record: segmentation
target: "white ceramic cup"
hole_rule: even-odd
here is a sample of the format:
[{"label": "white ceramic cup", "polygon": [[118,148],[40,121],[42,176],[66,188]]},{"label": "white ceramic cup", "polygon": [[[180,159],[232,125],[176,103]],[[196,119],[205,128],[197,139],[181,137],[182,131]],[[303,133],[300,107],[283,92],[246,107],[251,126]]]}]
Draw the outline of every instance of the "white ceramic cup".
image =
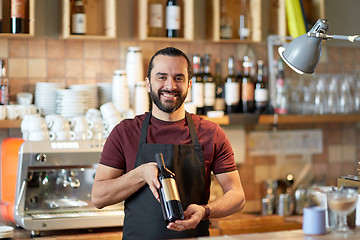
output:
[{"label": "white ceramic cup", "polygon": [[7,116],[7,110],[6,106],[2,105],[0,105],[0,120],[5,120]]},{"label": "white ceramic cup", "polygon": [[86,131],[93,126],[93,122],[89,122],[85,117],[86,116],[77,116],[69,119],[70,125],[73,131],[77,132]]},{"label": "white ceramic cup", "polygon": [[55,138],[56,141],[63,141],[70,140],[73,136],[74,133],[72,131],[66,130],[63,130],[55,132],[56,137]]},{"label": "white ceramic cup", "polygon": [[[28,115],[34,113],[33,105],[17,105],[18,108],[20,113],[19,114],[19,118],[22,119],[23,119],[25,115]],[[36,107],[35,108],[36,110]]]},{"label": "white ceramic cup", "polygon": [[73,134],[70,136],[70,140],[87,140],[92,139],[93,135],[93,132],[92,131],[88,129],[89,130],[83,131],[74,131],[70,134]]},{"label": "white ceramic cup", "polygon": [[52,129],[51,130],[56,132],[61,131],[70,131],[70,124],[68,120],[62,116],[57,114],[52,114],[50,115],[46,115],[45,118],[48,128]]},{"label": "white ceramic cup", "polygon": [[14,120],[18,118],[20,114],[20,111],[18,107],[16,106],[18,105],[6,105],[7,111],[7,119],[12,120]]},{"label": "white ceramic cup", "polygon": [[325,208],[319,207],[311,207],[307,208],[304,208],[303,217],[303,225],[302,227],[304,234],[309,235],[319,235],[324,234],[326,233]]},{"label": "white ceramic cup", "polygon": [[100,119],[101,121],[101,113],[99,109],[91,108],[86,111],[85,118],[89,121],[96,121]]},{"label": "white ceramic cup", "polygon": [[20,105],[30,105],[32,102],[33,98],[33,94],[28,92],[21,92],[17,94],[17,103]]},{"label": "white ceramic cup", "polygon": [[112,116],[116,114],[120,114],[119,111],[118,111],[113,103],[114,102],[108,102],[100,106],[100,108],[101,114],[103,119],[105,119]]},{"label": "white ceramic cup", "polygon": [[47,123],[46,125],[45,119],[38,114],[28,114],[30,115],[25,115],[24,118],[21,123],[21,130],[22,132],[26,131],[33,132],[44,130],[48,130]]},{"label": "white ceramic cup", "polygon": [[42,130],[44,131],[39,130],[41,131],[30,131],[29,136],[29,141],[44,141],[48,140],[52,141],[55,140],[56,135],[52,132],[46,131],[48,130]]},{"label": "white ceramic cup", "polygon": [[112,116],[111,116],[107,118],[106,117],[106,121],[110,127],[111,124],[112,125],[117,124],[122,121],[122,118],[120,114],[116,114]]}]

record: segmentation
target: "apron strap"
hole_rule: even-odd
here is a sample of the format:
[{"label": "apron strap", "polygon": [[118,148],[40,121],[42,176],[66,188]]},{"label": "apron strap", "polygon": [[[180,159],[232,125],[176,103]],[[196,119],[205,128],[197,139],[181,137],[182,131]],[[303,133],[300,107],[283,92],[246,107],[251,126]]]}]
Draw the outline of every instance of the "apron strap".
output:
[{"label": "apron strap", "polygon": [[[185,112],[185,118],[189,128],[191,138],[194,145],[200,145],[198,138],[197,133],[195,129],[195,125],[190,114],[187,112]],[[150,120],[152,114],[151,111],[146,114],[144,121],[142,125],[140,136],[139,145],[140,147],[140,144],[145,144],[146,142],[146,138],[148,130],[148,128]]]}]

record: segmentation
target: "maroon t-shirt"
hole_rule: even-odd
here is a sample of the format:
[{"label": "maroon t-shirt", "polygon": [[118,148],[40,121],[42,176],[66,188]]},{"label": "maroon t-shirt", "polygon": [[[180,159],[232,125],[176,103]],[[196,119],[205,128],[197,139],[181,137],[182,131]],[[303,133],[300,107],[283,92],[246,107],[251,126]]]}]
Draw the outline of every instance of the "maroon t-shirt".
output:
[{"label": "maroon t-shirt", "polygon": [[[210,173],[218,174],[236,170],[236,165],[234,159],[234,154],[230,143],[223,130],[218,124],[204,119],[194,114],[191,114],[202,150],[204,156],[206,180],[210,179]],[[134,119],[125,119],[116,126],[110,134],[105,143],[101,157],[100,163],[104,165],[119,169],[123,169],[127,172],[134,169],[140,136],[141,128],[146,114],[136,116]],[[160,120],[152,116],[149,125],[146,143],[169,144],[192,144],[189,128],[185,119],[174,122],[168,122]],[[206,187],[209,189],[211,183],[206,181]]]}]

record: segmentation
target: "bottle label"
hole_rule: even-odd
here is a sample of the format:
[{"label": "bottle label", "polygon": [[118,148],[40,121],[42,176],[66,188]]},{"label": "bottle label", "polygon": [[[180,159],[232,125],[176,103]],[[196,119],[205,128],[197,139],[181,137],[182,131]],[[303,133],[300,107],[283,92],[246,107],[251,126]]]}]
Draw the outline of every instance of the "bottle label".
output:
[{"label": "bottle label", "polygon": [[214,110],[217,111],[225,111],[225,102],[223,98],[217,98],[215,99]]},{"label": "bottle label", "polygon": [[254,84],[252,83],[243,83],[242,86],[242,95],[241,97],[243,101],[253,101],[254,99]]},{"label": "bottle label", "polygon": [[11,3],[11,18],[25,18],[25,1],[23,0],[12,0]]},{"label": "bottle label", "polygon": [[255,101],[258,102],[267,102],[268,100],[268,89],[255,89]]},{"label": "bottle label", "polygon": [[171,178],[165,178],[161,180],[161,184],[163,188],[165,197],[165,201],[167,202],[172,200],[176,200],[180,201],[180,197],[178,192],[176,183],[175,179]]},{"label": "bottle label", "polygon": [[215,83],[205,83],[204,86],[204,102],[205,106],[214,106],[215,102],[216,92],[216,87]]},{"label": "bottle label", "polygon": [[180,6],[167,6],[166,11],[166,29],[180,30]]},{"label": "bottle label", "polygon": [[86,32],[86,14],[82,13],[77,13],[72,15],[72,33],[83,34],[87,33]]},{"label": "bottle label", "polygon": [[196,107],[200,108],[204,107],[204,84],[202,83],[197,82],[193,82],[192,89],[192,100]]},{"label": "bottle label", "polygon": [[161,28],[163,25],[163,9],[161,4],[151,4],[149,8],[150,20],[149,23],[150,27],[159,28]]},{"label": "bottle label", "polygon": [[234,105],[239,103],[240,99],[240,84],[237,82],[226,82],[225,85],[225,101],[226,105]]}]

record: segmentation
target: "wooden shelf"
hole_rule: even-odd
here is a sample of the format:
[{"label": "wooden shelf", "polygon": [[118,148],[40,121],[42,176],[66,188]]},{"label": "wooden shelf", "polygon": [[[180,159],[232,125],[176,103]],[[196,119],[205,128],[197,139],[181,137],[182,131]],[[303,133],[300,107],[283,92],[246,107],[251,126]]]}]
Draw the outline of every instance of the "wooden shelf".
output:
[{"label": "wooden shelf", "polygon": [[208,120],[213,121],[221,125],[251,124],[273,124],[277,122],[277,124],[303,124],[326,123],[339,123],[360,122],[360,114],[342,114],[320,115],[277,115],[277,121],[274,121],[274,115],[267,115],[245,114],[229,114],[231,115],[226,115],[220,118],[209,118],[206,116],[201,116]]},{"label": "wooden shelf", "polygon": [[22,120],[0,120],[0,128],[20,128]]}]

